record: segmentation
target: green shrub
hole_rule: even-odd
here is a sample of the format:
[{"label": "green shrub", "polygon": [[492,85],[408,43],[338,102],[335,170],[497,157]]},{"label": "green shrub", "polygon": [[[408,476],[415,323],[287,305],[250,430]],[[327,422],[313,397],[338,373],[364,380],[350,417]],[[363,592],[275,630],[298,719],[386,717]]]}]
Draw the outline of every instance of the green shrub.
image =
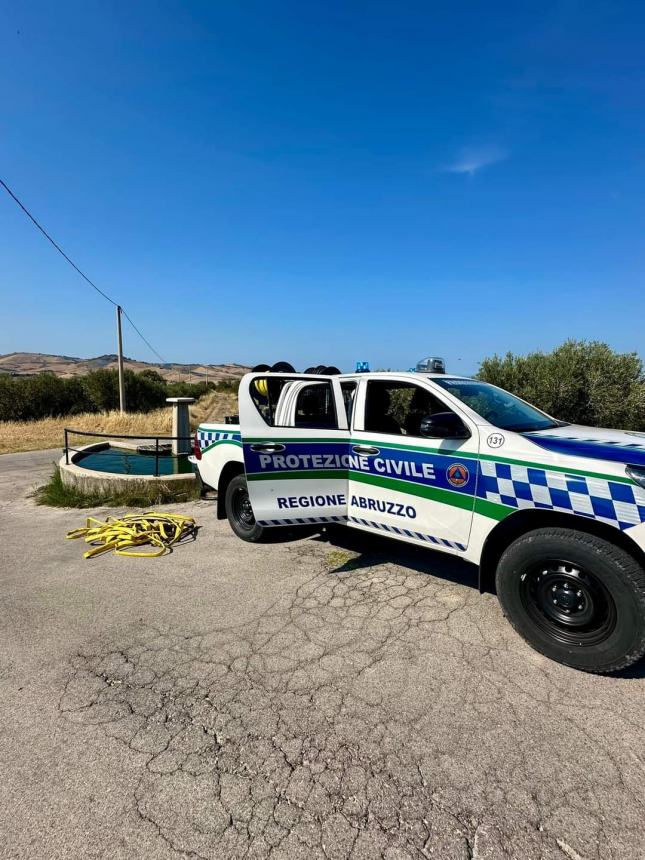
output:
[{"label": "green shrub", "polygon": [[478,378],[512,392],[557,418],[573,423],[595,426],[645,431],[645,375],[642,361],[636,353],[617,353],[604,343],[569,340],[549,353],[533,352],[521,357],[508,352],[503,358],[496,355],[481,362]]},{"label": "green shrub", "polygon": [[167,383],[164,378],[158,371],[151,369],[146,369],[141,371],[139,375],[154,382],[164,385]]},{"label": "green shrub", "polygon": [[45,417],[55,417],[87,411],[93,411],[91,401],[82,383],[81,378],[62,379],[47,372],[29,377],[20,377],[0,376],[0,420],[34,420]]},{"label": "green shrub", "polygon": [[241,377],[239,378],[220,380],[216,383],[214,383],[214,390],[223,393],[232,393],[237,395],[241,379]]},{"label": "green shrub", "polygon": [[[126,401],[128,410],[134,412],[147,412],[164,406],[168,395],[164,381],[159,382],[147,376],[129,371],[125,371],[124,378]],[[118,375],[117,377],[117,388],[118,386]],[[118,407],[118,402],[114,408]]]},{"label": "green shrub", "polygon": [[[114,370],[100,369],[82,376],[66,379],[47,373],[26,377],[15,377],[0,374],[0,420],[30,421],[50,417],[58,417],[88,412],[102,412],[119,408],[118,372]],[[135,412],[146,412],[164,406],[168,392],[166,384],[162,377],[151,370],[138,374],[126,369],[124,377],[127,410]]]},{"label": "green shrub", "polygon": [[215,384],[203,381],[194,383],[180,381],[167,383],[166,388],[168,397],[193,397],[197,399],[212,390]]},{"label": "green shrub", "polygon": [[26,387],[19,384],[17,379],[7,374],[0,374],[0,420],[21,420],[26,404]]},{"label": "green shrub", "polygon": [[118,372],[112,370],[101,369],[93,371],[82,377],[82,381],[83,387],[92,405],[90,411],[106,411],[120,407],[119,406]]}]

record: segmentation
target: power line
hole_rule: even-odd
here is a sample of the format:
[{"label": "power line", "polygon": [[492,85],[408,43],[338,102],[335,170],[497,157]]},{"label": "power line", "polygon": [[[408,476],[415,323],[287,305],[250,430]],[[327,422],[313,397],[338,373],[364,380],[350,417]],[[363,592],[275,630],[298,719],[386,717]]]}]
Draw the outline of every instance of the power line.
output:
[{"label": "power line", "polygon": [[122,312],[132,327],[135,331],[148,347],[160,360],[163,365],[168,363],[157,351],[144,336],[132,320],[126,311],[122,307]]},{"label": "power line", "polygon": [[90,280],[70,258],[40,224],[0,177],[0,183],[12,198],[18,205],[38,229],[54,247],[89,285],[111,303],[116,306],[117,302],[112,299]]},{"label": "power line", "polygon": [[[63,257],[88,284],[97,292],[114,306],[118,308],[119,304],[115,301],[102,290],[82,271],[49,234],[8,186],[0,177],[0,184],[44,236]],[[164,363],[168,363],[162,357],[144,336],[134,323],[125,310],[121,307],[123,313],[130,323],[135,331],[152,352]]]}]

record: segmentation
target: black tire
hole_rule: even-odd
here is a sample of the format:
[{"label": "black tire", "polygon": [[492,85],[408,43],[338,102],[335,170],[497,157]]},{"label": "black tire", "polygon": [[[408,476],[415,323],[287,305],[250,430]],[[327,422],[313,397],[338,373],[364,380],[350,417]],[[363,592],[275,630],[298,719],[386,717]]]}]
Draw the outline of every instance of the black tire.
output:
[{"label": "black tire", "polygon": [[270,371],[271,367],[267,364],[258,364],[252,368],[251,372],[255,373],[256,372],[265,372]]},{"label": "black tire", "polygon": [[290,363],[282,361],[283,362],[278,362],[273,365],[270,370],[273,373],[295,373],[295,368]]},{"label": "black tire", "polygon": [[267,529],[256,523],[249,499],[246,478],[241,474],[236,476],[229,482],[225,494],[225,512],[230,525],[235,534],[243,540],[254,543],[260,542],[266,537]]},{"label": "black tire", "polygon": [[557,662],[588,672],[607,673],[623,669],[639,660],[645,652],[645,571],[632,556],[612,543],[587,533],[561,528],[530,531],[510,545],[501,557],[496,574],[497,594],[505,614],[516,631],[535,649]]}]

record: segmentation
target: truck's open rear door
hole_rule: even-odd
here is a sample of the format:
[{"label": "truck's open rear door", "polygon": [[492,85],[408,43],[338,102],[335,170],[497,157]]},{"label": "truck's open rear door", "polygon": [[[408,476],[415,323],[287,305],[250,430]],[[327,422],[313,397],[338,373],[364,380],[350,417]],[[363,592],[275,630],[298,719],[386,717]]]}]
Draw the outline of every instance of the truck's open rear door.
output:
[{"label": "truck's open rear door", "polygon": [[347,517],[347,503],[349,434],[340,383],[336,377],[298,374],[256,373],[246,375],[242,380],[239,392],[239,409],[245,468],[250,499],[256,521],[261,525],[270,526],[325,522],[344,522]]}]

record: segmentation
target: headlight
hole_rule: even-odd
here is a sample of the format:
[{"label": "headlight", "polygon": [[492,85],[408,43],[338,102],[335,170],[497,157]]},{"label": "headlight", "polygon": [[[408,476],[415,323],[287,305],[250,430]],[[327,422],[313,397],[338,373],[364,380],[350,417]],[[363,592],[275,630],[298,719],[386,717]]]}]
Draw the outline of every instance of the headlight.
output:
[{"label": "headlight", "polygon": [[641,467],[633,466],[627,466],[626,471],[627,475],[637,484],[645,489],[645,468]]}]

